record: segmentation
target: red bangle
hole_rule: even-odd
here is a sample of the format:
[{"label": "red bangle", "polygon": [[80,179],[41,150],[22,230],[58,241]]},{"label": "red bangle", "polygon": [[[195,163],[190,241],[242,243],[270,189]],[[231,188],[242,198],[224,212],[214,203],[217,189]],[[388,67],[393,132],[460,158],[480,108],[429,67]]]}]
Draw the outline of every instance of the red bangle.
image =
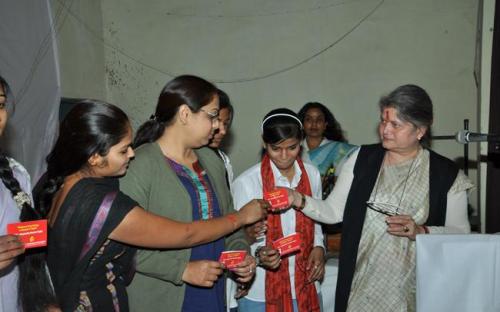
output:
[{"label": "red bangle", "polygon": [[429,234],[429,230],[427,226],[426,225],[422,225],[422,226],[424,230],[425,234]]}]

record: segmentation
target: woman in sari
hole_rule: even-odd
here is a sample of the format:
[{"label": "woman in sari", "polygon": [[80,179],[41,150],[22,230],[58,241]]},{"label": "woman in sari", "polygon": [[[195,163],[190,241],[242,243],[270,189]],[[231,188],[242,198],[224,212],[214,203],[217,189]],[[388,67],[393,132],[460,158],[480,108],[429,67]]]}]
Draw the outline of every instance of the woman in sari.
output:
[{"label": "woman in sari", "polygon": [[[120,191],[117,177],[125,174],[130,160],[134,155],[132,148],[132,130],[126,114],[115,106],[97,101],[83,101],[72,109],[61,124],[58,139],[47,159],[47,179],[37,199],[37,210],[48,217],[49,229],[48,252],[48,266],[60,306],[63,311],[129,311],[126,287],[134,271],[133,259],[136,246],[155,248],[179,248],[209,242],[235,230],[244,224],[254,222],[265,215],[265,203],[255,200],[247,205],[244,212],[212,220],[189,223],[180,223],[145,211],[132,199]],[[205,286],[210,287],[222,270],[217,268],[206,273]]]},{"label": "woman in sari", "polygon": [[470,233],[467,211],[467,192],[472,186],[468,178],[461,172],[453,161],[436,153],[429,149],[430,130],[433,120],[433,107],[431,99],[425,90],[415,85],[402,85],[380,100],[379,144],[363,145],[349,156],[344,165],[332,193],[324,201],[313,199],[290,189],[290,201],[302,212],[315,220],[327,223],[343,222],[343,226],[338,278],[335,299],[335,312],[385,311],[412,312],[416,310],[415,241],[417,234]]},{"label": "woman in sari", "polygon": [[340,125],[328,108],[322,104],[317,102],[309,102],[302,107],[298,114],[304,128],[305,137],[302,143],[302,157],[304,161],[314,164],[320,172],[322,180],[323,199],[326,198],[333,188],[335,181],[335,177],[338,176],[338,169],[342,162],[346,157],[356,146],[347,143]]}]

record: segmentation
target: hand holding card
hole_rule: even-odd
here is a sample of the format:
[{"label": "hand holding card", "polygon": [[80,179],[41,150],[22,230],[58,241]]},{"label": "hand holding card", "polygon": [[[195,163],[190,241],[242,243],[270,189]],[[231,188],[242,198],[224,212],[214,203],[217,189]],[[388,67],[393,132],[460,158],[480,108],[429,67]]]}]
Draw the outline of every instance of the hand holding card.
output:
[{"label": "hand holding card", "polygon": [[288,193],[286,189],[280,188],[282,189],[276,189],[272,191],[266,192],[264,194],[264,200],[268,201],[271,206],[271,211],[279,211],[288,208],[290,205],[288,197]]},{"label": "hand holding card", "polygon": [[7,226],[7,233],[13,235],[18,235],[19,239],[24,245],[26,249],[30,248],[43,247],[47,245],[47,220],[46,219],[42,220],[32,221],[9,224]]},{"label": "hand holding card", "polygon": [[220,256],[219,261],[221,263],[228,269],[232,269],[234,268],[246,258],[247,252],[243,250],[238,250],[234,251],[226,251],[222,252]]},{"label": "hand holding card", "polygon": [[283,257],[285,255],[292,253],[301,249],[301,238],[299,233],[294,233],[292,234],[274,241],[273,243],[273,247],[279,251],[281,256]]}]

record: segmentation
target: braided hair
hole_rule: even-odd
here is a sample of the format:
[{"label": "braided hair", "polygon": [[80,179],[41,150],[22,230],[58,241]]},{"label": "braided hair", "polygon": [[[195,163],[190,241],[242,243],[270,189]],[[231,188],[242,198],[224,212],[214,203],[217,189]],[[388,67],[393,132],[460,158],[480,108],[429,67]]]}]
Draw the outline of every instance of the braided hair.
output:
[{"label": "braided hair", "polygon": [[[46,270],[46,249],[37,249],[27,250],[24,254],[18,257],[19,272],[18,289],[18,304],[22,307],[23,311],[37,312],[45,311],[48,306],[56,305],[56,298],[51,286],[51,282]],[[4,153],[0,151],[0,179],[5,186],[9,191],[20,211],[20,221],[28,221],[41,219],[41,215],[36,212],[27,193],[22,190],[19,182],[14,175],[11,162],[8,157]],[[11,92],[9,86],[3,77],[0,76],[0,84],[4,91],[6,98],[10,98]]]}]

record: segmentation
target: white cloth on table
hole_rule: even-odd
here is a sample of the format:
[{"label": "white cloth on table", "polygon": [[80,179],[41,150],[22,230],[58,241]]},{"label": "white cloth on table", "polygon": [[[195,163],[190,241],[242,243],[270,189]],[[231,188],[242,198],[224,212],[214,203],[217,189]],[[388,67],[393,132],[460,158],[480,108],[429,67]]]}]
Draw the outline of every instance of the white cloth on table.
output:
[{"label": "white cloth on table", "polygon": [[417,256],[416,272],[417,276],[417,312],[487,312],[500,311],[500,235],[478,235],[418,235],[416,240]]}]

